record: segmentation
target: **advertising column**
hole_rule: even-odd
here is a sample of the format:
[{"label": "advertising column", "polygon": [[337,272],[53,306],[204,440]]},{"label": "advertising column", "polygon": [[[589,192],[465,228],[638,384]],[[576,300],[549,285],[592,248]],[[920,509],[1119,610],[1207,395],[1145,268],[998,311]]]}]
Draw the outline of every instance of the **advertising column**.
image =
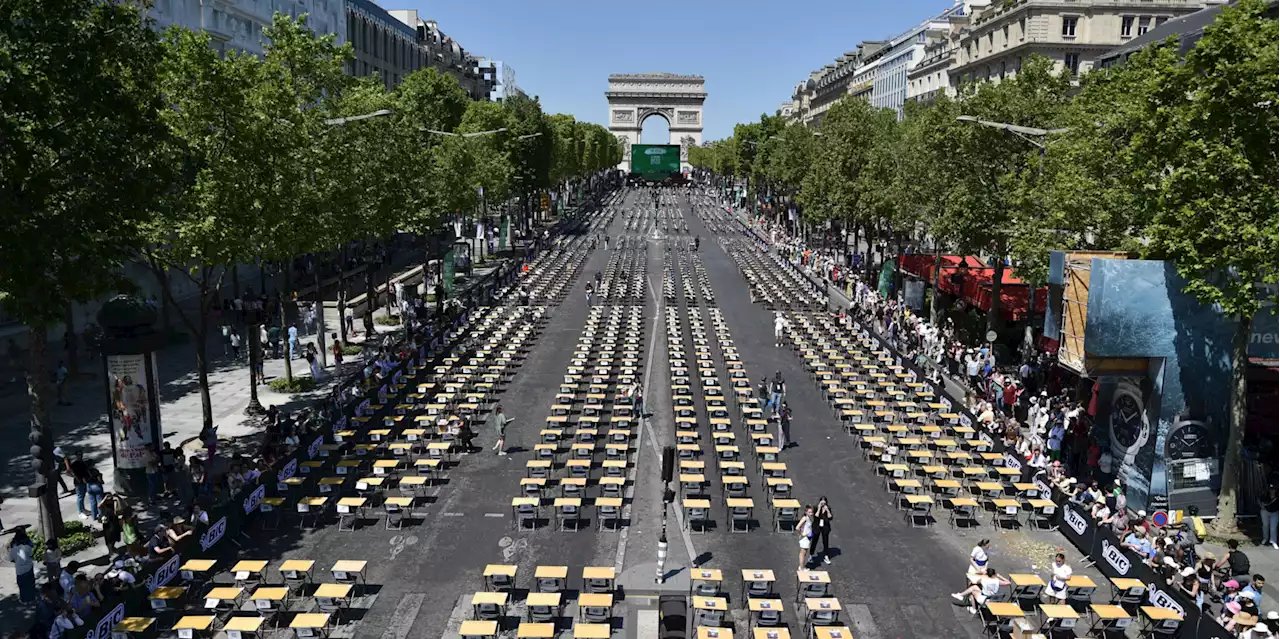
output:
[{"label": "advertising column", "polygon": [[103,351],[104,387],[111,440],[116,490],[130,496],[146,496],[145,455],[147,447],[160,444],[159,385],[156,364],[156,352],[165,345],[165,336],[154,329],[156,312],[147,302],[130,296],[117,296],[103,305],[97,320],[104,330]]}]

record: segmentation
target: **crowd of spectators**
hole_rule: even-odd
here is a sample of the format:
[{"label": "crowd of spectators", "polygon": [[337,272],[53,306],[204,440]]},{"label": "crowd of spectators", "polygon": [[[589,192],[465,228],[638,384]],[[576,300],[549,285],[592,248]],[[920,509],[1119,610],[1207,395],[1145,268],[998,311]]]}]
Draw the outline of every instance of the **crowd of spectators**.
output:
[{"label": "crowd of spectators", "polygon": [[[913,362],[938,387],[949,381],[963,389],[964,402],[976,421],[975,427],[992,442],[993,451],[1014,456],[1022,464],[1024,481],[1036,478],[1062,489],[1072,501],[1088,511],[1096,526],[1109,526],[1125,547],[1139,555],[1169,586],[1186,595],[1238,636],[1254,639],[1279,633],[1280,612],[1259,612],[1266,576],[1251,572],[1249,559],[1234,540],[1223,558],[1198,548],[1200,541],[1191,525],[1152,526],[1145,511],[1128,509],[1123,482],[1114,476],[1116,464],[1105,444],[1093,436],[1092,414],[1063,384],[1048,354],[1025,348],[1010,362],[1001,361],[991,343],[962,343],[950,318],[936,325],[898,299],[883,296],[860,277],[859,269],[841,267],[841,257],[834,251],[808,249],[802,241],[767,221],[758,220],[759,230],[792,264],[847,291],[852,305],[840,313],[870,328]],[[971,559],[969,588],[953,596],[973,607],[996,594],[1008,581],[988,565],[984,544],[978,544]],[[1050,576],[1052,584],[1070,577],[1059,556]]]}]

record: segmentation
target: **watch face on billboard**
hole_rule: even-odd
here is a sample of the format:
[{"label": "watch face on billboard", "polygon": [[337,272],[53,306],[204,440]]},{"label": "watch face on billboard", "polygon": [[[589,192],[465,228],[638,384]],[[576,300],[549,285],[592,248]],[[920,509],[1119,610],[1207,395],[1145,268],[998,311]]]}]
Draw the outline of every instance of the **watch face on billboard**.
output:
[{"label": "watch face on billboard", "polygon": [[1117,388],[1113,397],[1111,419],[1113,432],[1118,443],[1127,448],[1137,445],[1143,431],[1145,419],[1144,409],[1139,389],[1130,383],[1121,383]]},{"label": "watch face on billboard", "polygon": [[1166,457],[1171,460],[1210,458],[1215,457],[1216,447],[1211,432],[1203,421],[1181,416],[1172,424],[1166,444]]}]

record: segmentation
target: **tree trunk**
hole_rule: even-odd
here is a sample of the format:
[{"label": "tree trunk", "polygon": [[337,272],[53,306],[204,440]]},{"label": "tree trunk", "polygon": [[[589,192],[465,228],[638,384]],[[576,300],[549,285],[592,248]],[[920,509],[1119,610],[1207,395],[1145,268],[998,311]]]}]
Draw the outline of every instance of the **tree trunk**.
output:
[{"label": "tree trunk", "polygon": [[991,302],[989,311],[987,317],[987,327],[988,331],[997,331],[1002,323],[1001,311],[1002,309],[1001,299],[1002,287],[1002,281],[1005,269],[1002,255],[998,254],[995,257],[995,264],[993,272],[991,288]]},{"label": "tree trunk", "polygon": [[1243,435],[1246,427],[1247,411],[1247,384],[1248,348],[1251,337],[1253,318],[1246,315],[1239,320],[1232,344],[1232,378],[1230,404],[1230,422],[1221,474],[1221,486],[1218,498],[1216,519],[1211,523],[1208,531],[1211,537],[1220,539],[1243,538],[1237,523],[1239,485],[1241,472]]},{"label": "tree trunk", "polygon": [[207,320],[201,303],[202,308],[196,323],[199,327],[195,341],[196,347],[197,378],[202,408],[202,424],[201,435],[213,429],[212,404],[209,391],[207,341]]},{"label": "tree trunk", "polygon": [[935,327],[939,327],[940,317],[940,311],[938,301],[940,295],[941,267],[942,262],[941,255],[941,249],[935,241],[934,246],[934,276],[932,286],[930,309],[931,324]]},{"label": "tree trunk", "polygon": [[69,303],[66,308],[64,321],[65,327],[64,334],[66,337],[65,341],[67,364],[69,374],[67,383],[69,386],[71,380],[78,376],[79,371],[78,350],[78,340],[75,328],[74,305]]},{"label": "tree trunk", "polygon": [[340,251],[339,264],[337,306],[339,323],[339,342],[341,346],[345,346],[348,342],[349,338],[345,319],[347,295],[347,246],[343,245]]},{"label": "tree trunk", "polygon": [[315,291],[315,304],[317,339],[317,346],[321,367],[327,367],[328,363],[328,355],[326,343],[326,338],[324,317],[325,313],[324,300],[321,287],[322,281],[318,261],[313,267]]},{"label": "tree trunk", "polygon": [[[292,274],[292,264],[290,260],[284,268],[284,285],[279,295],[277,296],[280,316],[281,334],[286,341],[286,347],[284,361],[286,381],[292,382],[293,378],[291,345],[288,341],[288,330],[290,325],[285,298],[290,294]],[[302,346],[299,340],[299,349]]]},{"label": "tree trunk", "polygon": [[375,327],[373,315],[373,310],[379,307],[375,286],[375,274],[376,266],[372,255],[367,255],[367,264],[365,272],[365,294],[367,299],[366,308],[366,313],[363,318],[363,323],[366,335],[366,342],[375,336]]},{"label": "tree trunk", "polygon": [[259,269],[260,291],[262,295],[267,295],[266,277],[267,263],[260,260],[258,265]]},{"label": "tree trunk", "polygon": [[240,297],[240,286],[238,268],[239,265],[234,265],[231,270],[233,289],[233,299]]},{"label": "tree trunk", "polygon": [[48,400],[50,394],[47,333],[43,328],[32,327],[28,330],[29,360],[26,378],[30,408],[33,443],[31,453],[39,453],[39,459],[33,459],[32,466],[36,473],[35,483],[40,484],[43,476],[44,492],[39,501],[41,534],[46,539],[56,538],[63,533],[63,523],[58,501],[59,486],[54,471],[55,460],[53,456],[54,440]]}]

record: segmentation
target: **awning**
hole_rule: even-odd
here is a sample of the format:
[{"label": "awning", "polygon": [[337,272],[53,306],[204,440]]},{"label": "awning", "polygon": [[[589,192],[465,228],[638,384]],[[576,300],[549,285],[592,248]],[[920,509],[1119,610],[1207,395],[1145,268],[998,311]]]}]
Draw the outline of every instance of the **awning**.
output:
[{"label": "awning", "polygon": [[[944,292],[984,311],[990,310],[991,288],[994,269],[974,256],[942,255],[941,260],[941,277],[938,287]],[[1007,321],[1020,321],[1028,319],[1028,297],[1032,295],[1029,285],[1017,277],[1016,269],[1006,267],[1003,272],[1001,294],[1001,314]],[[912,254],[899,257],[902,269],[932,285],[934,281],[935,256],[924,254]],[[1034,313],[1043,313],[1046,307],[1048,292],[1046,286],[1034,290],[1033,305]]]}]

